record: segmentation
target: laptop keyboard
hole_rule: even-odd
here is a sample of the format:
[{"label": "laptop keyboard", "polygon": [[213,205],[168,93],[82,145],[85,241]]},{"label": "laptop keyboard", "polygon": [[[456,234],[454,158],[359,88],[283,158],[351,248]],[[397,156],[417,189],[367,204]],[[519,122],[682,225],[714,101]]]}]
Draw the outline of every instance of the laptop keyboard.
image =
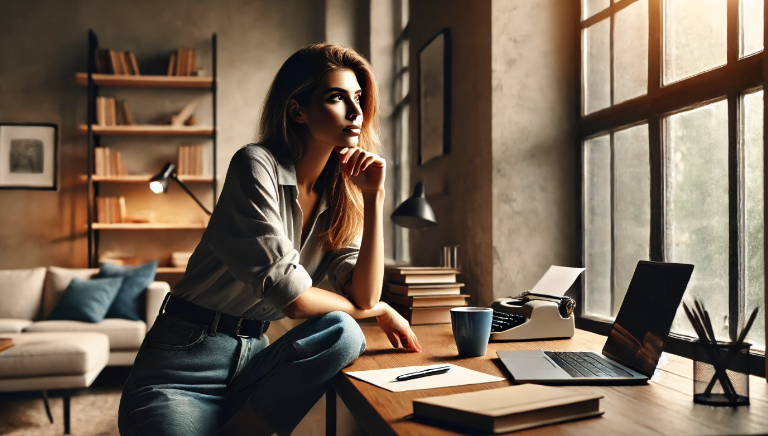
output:
[{"label": "laptop keyboard", "polygon": [[494,332],[498,332],[505,331],[522,324],[526,322],[526,318],[521,315],[509,314],[503,312],[495,311],[494,310],[493,315],[491,331]]},{"label": "laptop keyboard", "polygon": [[583,352],[561,352],[545,351],[544,353],[554,361],[570,375],[575,378],[594,377],[604,378],[621,377],[633,377],[630,373],[617,366],[611,364],[600,358],[595,356],[591,353]]}]

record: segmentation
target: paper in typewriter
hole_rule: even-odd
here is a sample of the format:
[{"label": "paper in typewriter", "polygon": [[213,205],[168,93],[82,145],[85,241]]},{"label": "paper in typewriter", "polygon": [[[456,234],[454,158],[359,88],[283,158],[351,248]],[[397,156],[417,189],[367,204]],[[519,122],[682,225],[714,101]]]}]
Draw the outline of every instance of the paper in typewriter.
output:
[{"label": "paper in typewriter", "polygon": [[544,275],[530,292],[533,293],[544,294],[558,297],[562,297],[573,284],[578,277],[586,268],[575,268],[556,266],[550,266],[549,270]]}]

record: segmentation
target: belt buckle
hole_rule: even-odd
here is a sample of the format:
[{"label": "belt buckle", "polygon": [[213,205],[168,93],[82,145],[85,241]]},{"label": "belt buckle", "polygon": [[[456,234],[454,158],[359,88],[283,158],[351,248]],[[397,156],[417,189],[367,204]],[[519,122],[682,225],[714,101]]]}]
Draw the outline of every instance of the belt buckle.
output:
[{"label": "belt buckle", "polygon": [[237,337],[250,338],[251,338],[251,336],[245,335],[241,335],[240,332],[242,325],[242,320],[247,318],[240,318],[237,325],[236,329],[236,333],[235,331]]}]

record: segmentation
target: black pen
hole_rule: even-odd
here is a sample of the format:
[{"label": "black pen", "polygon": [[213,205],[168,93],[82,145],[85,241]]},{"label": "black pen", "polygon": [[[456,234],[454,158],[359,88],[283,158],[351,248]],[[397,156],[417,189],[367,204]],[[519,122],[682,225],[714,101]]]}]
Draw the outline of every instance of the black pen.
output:
[{"label": "black pen", "polygon": [[445,366],[435,367],[424,370],[411,373],[404,374],[396,377],[396,381],[404,381],[433,375],[446,373],[451,367],[447,365]]}]

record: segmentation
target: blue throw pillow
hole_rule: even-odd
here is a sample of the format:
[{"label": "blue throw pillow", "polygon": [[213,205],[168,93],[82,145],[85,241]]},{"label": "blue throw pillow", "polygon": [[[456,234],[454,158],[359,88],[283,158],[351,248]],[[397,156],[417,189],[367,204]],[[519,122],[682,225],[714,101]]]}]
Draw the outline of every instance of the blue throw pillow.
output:
[{"label": "blue throw pillow", "polygon": [[116,278],[99,278],[88,280],[73,278],[60,300],[48,316],[46,320],[70,320],[96,323],[102,321],[119,290],[123,280],[120,276]]},{"label": "blue throw pillow", "polygon": [[145,292],[146,288],[154,281],[158,263],[157,261],[153,261],[137,266],[120,266],[107,263],[101,263],[101,269],[96,277],[122,277],[123,281],[119,291],[107,313],[105,318],[119,318],[133,320],[143,320],[145,316],[146,301]]}]

